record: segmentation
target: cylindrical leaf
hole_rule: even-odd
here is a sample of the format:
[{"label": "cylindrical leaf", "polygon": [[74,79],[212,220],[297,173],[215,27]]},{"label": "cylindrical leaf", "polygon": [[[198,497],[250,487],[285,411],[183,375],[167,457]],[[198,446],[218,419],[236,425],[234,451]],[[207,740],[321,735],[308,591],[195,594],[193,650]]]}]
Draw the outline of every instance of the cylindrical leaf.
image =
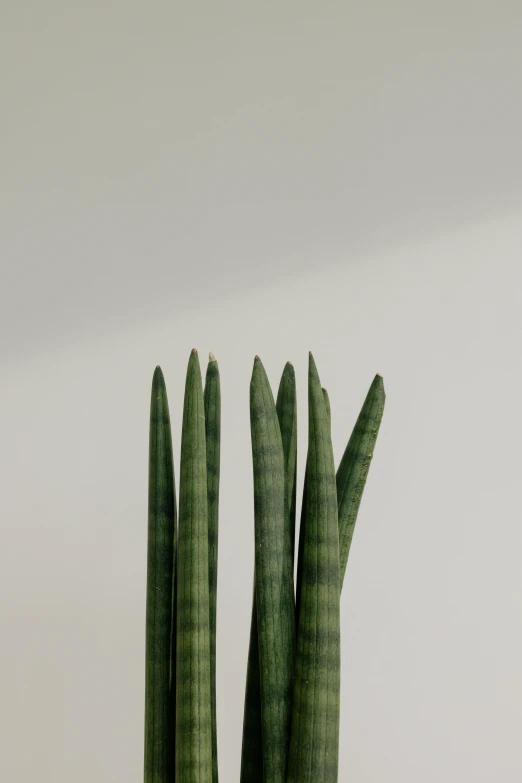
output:
[{"label": "cylindrical leaf", "polygon": [[340,571],[341,587],[343,583],[356,520],[383,414],[385,401],[385,394],[382,376],[378,374],[373,380],[338,469],[336,478],[339,521]]},{"label": "cylindrical leaf", "polygon": [[262,718],[264,783],[285,783],[286,776],[293,673],[293,662],[291,628],[295,617],[287,615],[292,603],[286,595],[289,585],[284,563],[286,519],[284,454],[280,428],[275,403],[266,374],[260,359],[256,356],[250,388],[250,403],[254,488],[255,543],[255,579],[259,648]]},{"label": "cylindrical leaf", "polygon": [[295,660],[296,631],[295,620],[294,571],[296,484],[297,452],[297,409],[295,372],[291,363],[287,361],[281,377],[276,403],[276,408],[282,439],[285,470],[285,524],[283,558],[283,588],[281,596],[281,609],[282,617],[287,619],[292,651],[292,659]]},{"label": "cylindrical leaf", "polygon": [[213,783],[217,783],[218,776],[216,701],[216,618],[218,551],[218,521],[220,466],[221,408],[220,378],[218,364],[212,352],[207,367],[204,392],[207,476],[208,520],[209,586],[210,661],[211,691],[212,747],[212,775]]},{"label": "cylindrical leaf", "polygon": [[205,423],[202,381],[197,351],[193,351],[190,356],[187,373],[184,402],[181,449],[178,548],[177,611],[176,718],[176,783],[212,783],[212,740],[209,616],[208,521]]},{"label": "cylindrical leaf", "polygon": [[[282,606],[282,613],[289,618],[292,647],[295,648],[295,636],[293,576],[295,525],[297,444],[297,423],[295,373],[292,365],[289,361],[285,366],[280,381],[276,403],[276,408],[282,439],[285,468],[285,504],[286,508],[285,547],[286,579],[290,587],[282,592],[282,598],[290,603],[286,608]],[[257,628],[257,606],[254,588],[245,698],[241,768],[241,783],[263,783],[262,743],[261,704],[259,659],[259,644]]]},{"label": "cylindrical leaf", "polygon": [[295,372],[292,364],[287,362],[283,371],[280,382],[276,402],[276,408],[280,427],[283,446],[285,465],[285,495],[289,533],[286,535],[290,545],[290,555],[292,570],[292,584],[293,582],[293,573],[295,537],[296,489],[297,449],[297,406]]},{"label": "cylindrical leaf", "polygon": [[170,684],[173,580],[176,539],[176,510],[171,431],[166,387],[161,368],[157,367],[154,373],[151,394],[149,444],[148,521],[146,619],[146,652],[144,783],[172,783],[172,718],[170,696]]},{"label": "cylindrical leaf", "polygon": [[339,728],[340,650],[340,625],[339,606],[340,588],[338,519],[334,460],[327,411],[315,363],[310,353],[309,362],[309,430],[306,503],[306,522],[304,531],[301,600],[297,641],[297,654],[288,777],[288,783],[337,783]]}]

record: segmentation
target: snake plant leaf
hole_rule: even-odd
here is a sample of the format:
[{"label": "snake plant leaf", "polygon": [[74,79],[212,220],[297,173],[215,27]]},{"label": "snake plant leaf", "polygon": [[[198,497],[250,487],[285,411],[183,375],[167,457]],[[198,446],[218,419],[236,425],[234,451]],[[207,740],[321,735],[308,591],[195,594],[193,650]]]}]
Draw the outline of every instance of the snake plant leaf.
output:
[{"label": "snake plant leaf", "polygon": [[297,407],[295,373],[293,365],[287,361],[281,377],[276,403],[276,410],[282,438],[284,461],[285,504],[285,524],[283,558],[283,583],[281,615],[288,621],[288,633],[290,638],[292,650],[292,659],[295,660],[296,631],[295,618],[294,571],[295,525],[297,449]]},{"label": "snake plant leaf", "polygon": [[188,364],[184,401],[180,465],[177,598],[176,716],[175,735],[175,780],[179,783],[212,783],[212,730],[209,601],[208,515],[205,418],[202,379],[197,352],[193,349]]},{"label": "snake plant leaf", "polygon": [[285,496],[289,529],[287,537],[290,543],[290,556],[293,571],[295,540],[296,489],[297,455],[297,407],[295,370],[291,363],[287,362],[282,373],[276,401],[276,409],[282,437],[285,465]]},{"label": "snake plant leaf", "polygon": [[250,386],[250,411],[254,488],[255,554],[255,584],[258,631],[264,783],[286,783],[293,675],[293,657],[291,629],[295,620],[292,602],[293,595],[285,566],[286,537],[285,465],[283,445],[276,407],[266,373],[260,359],[256,356]]},{"label": "snake plant leaf", "polygon": [[[284,553],[286,576],[290,587],[281,594],[289,603],[281,612],[289,618],[291,643],[295,653],[295,610],[293,578],[295,523],[297,448],[297,418],[295,372],[291,363],[287,361],[281,377],[276,402],[276,410],[280,428],[283,447],[285,471],[285,492],[286,526],[284,539],[286,548]],[[257,619],[257,605],[254,585],[252,616],[251,623],[246,682],[240,783],[263,783],[263,766],[259,647]]]},{"label": "snake plant leaf", "polygon": [[217,361],[211,352],[206,373],[204,392],[205,429],[206,435],[207,493],[208,505],[209,607],[211,699],[212,744],[212,783],[218,783],[217,729],[216,712],[216,623],[218,544],[218,518],[220,471],[221,406],[220,375]]},{"label": "snake plant leaf", "polygon": [[338,519],[335,470],[329,423],[325,402],[315,362],[310,353],[308,385],[309,419],[306,506],[306,522],[303,538],[301,601],[297,639],[297,651],[288,774],[287,783],[337,783],[339,734],[340,646],[340,583]]},{"label": "snake plant leaf", "polygon": [[[336,476],[339,528],[340,569],[341,591],[343,584],[357,517],[384,410],[385,394],[382,376],[377,374],[373,380],[338,468]],[[296,592],[296,625],[298,623],[300,604],[302,561],[302,545],[301,536],[306,524],[306,499],[307,483],[305,470],[305,477],[301,513]],[[331,417],[330,402],[327,390],[323,388],[323,394],[331,429]]]},{"label": "snake plant leaf", "polygon": [[342,589],[350,549],[357,517],[373,454],[384,410],[385,398],[383,379],[378,373],[372,382],[339,466],[336,477],[339,523],[340,573]]},{"label": "snake plant leaf", "polygon": [[166,386],[161,368],[157,366],[153,376],[151,395],[149,440],[148,518],[146,613],[146,645],[144,783],[172,783],[172,718],[170,695],[170,686],[173,580],[175,561],[176,531],[176,505],[171,430]]}]

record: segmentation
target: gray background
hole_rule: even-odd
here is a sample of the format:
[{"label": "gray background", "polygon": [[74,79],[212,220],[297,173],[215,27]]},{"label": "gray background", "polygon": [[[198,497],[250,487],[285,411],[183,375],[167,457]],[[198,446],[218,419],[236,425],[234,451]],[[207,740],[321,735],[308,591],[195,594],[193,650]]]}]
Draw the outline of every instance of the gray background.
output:
[{"label": "gray background", "polygon": [[296,365],[299,401],[299,483],[303,474],[306,433],[306,361],[311,349],[332,401],[334,450],[338,461],[375,371],[383,373],[388,402],[354,540],[342,601],[343,658],[340,780],[438,783],[443,780],[516,782],[521,779],[522,679],[522,597],[519,471],[521,353],[522,133],[522,8],[518,2],[312,2],[70,3],[3,3],[0,39],[1,107],[1,366],[0,447],[1,780],[49,783],[142,780],[148,409],[152,371],[160,362],[170,391],[177,478],[184,374],[191,347],[217,353],[223,378],[223,442],[218,621],[218,708],[221,779],[238,780],[253,559],[253,521],[248,392],[253,356],[259,352],[275,390],[286,359]]}]

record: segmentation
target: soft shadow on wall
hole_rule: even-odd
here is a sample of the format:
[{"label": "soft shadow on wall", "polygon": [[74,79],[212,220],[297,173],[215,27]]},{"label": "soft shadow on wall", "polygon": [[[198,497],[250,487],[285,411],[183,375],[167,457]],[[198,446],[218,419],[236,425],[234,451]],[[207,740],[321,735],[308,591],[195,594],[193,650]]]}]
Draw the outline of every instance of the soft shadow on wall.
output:
[{"label": "soft shadow on wall", "polygon": [[409,2],[328,6],[264,4],[262,8],[229,1],[225,7],[165,7],[155,4],[130,9],[122,2],[72,6],[64,13],[54,0],[40,26],[21,6],[12,6],[3,25],[1,49],[8,62],[4,104],[9,123],[4,129],[1,255],[6,260],[2,293],[0,347],[6,356],[19,356],[191,308],[223,295],[247,292],[328,264],[352,264],[367,255],[512,209],[522,198],[522,108],[519,93],[522,53],[519,43],[521,9],[507,0],[493,5],[443,1],[431,9]]}]

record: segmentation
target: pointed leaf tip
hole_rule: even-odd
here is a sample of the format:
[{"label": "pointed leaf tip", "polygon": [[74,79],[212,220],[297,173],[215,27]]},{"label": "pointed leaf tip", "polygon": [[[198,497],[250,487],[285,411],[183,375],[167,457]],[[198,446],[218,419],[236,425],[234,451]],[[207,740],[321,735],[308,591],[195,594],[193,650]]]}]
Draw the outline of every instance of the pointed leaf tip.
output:
[{"label": "pointed leaf tip", "polygon": [[154,370],[153,377],[156,382],[162,381],[163,379],[163,373],[161,368],[160,365],[157,365]]},{"label": "pointed leaf tip", "polygon": [[192,350],[192,354],[196,356],[198,355],[197,353],[197,349],[193,348]]},{"label": "pointed leaf tip", "polygon": [[262,362],[259,356],[257,355],[256,355],[254,360],[252,373],[252,377],[257,376],[261,373],[266,375],[266,372]]},{"label": "pointed leaf tip", "polygon": [[209,352],[209,362],[213,362],[216,361],[216,358],[213,352]]}]

